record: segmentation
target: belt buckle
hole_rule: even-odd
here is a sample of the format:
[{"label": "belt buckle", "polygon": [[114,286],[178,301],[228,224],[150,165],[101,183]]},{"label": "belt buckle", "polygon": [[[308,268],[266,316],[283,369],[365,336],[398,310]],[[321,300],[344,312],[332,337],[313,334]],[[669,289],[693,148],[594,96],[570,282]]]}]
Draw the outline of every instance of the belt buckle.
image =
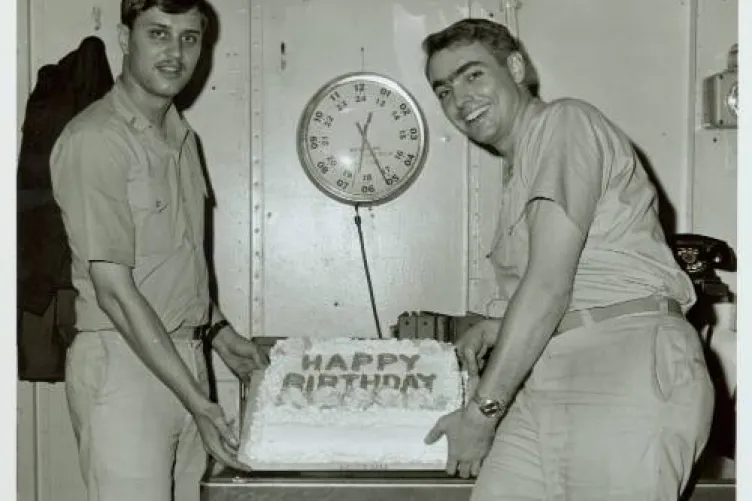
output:
[{"label": "belt buckle", "polygon": [[204,332],[206,328],[205,326],[198,326],[193,329],[193,340],[198,341],[202,340]]}]

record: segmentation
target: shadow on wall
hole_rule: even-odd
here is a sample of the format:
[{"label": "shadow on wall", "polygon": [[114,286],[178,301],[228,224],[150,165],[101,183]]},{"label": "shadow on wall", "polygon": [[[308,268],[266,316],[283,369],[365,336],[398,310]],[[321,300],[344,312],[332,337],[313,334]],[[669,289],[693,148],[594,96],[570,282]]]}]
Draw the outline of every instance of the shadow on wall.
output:
[{"label": "shadow on wall", "polygon": [[[175,99],[175,105],[182,112],[193,106],[205,89],[208,80],[213,68],[214,53],[220,34],[220,24],[219,17],[215,9],[207,1],[207,23],[203,41],[202,53],[192,79],[185,88]],[[207,202],[205,208],[205,250],[209,275],[210,293],[213,300],[218,302],[217,293],[216,274],[214,270],[213,253],[213,212],[216,205],[216,199],[214,191],[209,181],[206,159],[201,139],[197,136],[197,146],[203,173],[207,187]]]},{"label": "shadow on wall", "polygon": [[207,1],[207,23],[203,41],[202,53],[194,73],[193,77],[186,87],[175,99],[175,104],[180,111],[184,111],[192,106],[203,92],[213,67],[214,51],[217,42],[219,38],[220,30],[219,16],[214,8]]},{"label": "shadow on wall", "polygon": [[[214,7],[207,2],[207,22],[203,40],[202,54],[199,60],[192,79],[185,88],[174,100],[176,107],[182,112],[192,107],[204,91],[210,76],[212,72],[216,45],[220,35],[220,24],[219,17]],[[210,295],[215,304],[219,304],[218,291],[215,268],[213,246],[214,221],[213,217],[216,204],[216,196],[209,179],[205,153],[201,139],[197,136],[197,146],[203,173],[207,188],[207,198],[205,206],[205,229],[204,250],[207,264]],[[216,372],[213,366],[212,350],[211,346],[205,345],[204,350],[206,357],[209,379],[211,383],[210,392],[211,399],[216,402],[218,399],[216,383]]]},{"label": "shadow on wall", "polygon": [[676,233],[677,215],[674,207],[669,200],[664,189],[656,175],[652,165],[649,159],[643,150],[633,142],[632,145],[649,178],[655,187],[657,194],[658,201],[659,219],[664,232],[668,238]]}]

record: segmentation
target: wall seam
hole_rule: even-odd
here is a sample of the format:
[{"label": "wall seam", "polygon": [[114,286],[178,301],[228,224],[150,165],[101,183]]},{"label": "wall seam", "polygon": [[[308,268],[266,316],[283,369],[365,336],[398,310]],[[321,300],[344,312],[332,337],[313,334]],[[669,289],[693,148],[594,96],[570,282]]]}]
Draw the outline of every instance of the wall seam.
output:
[{"label": "wall seam", "polygon": [[686,159],[685,182],[683,221],[679,221],[678,232],[692,232],[694,228],[694,189],[696,166],[696,154],[697,100],[697,60],[698,0],[689,0],[689,29],[688,94],[687,98],[688,114]]}]

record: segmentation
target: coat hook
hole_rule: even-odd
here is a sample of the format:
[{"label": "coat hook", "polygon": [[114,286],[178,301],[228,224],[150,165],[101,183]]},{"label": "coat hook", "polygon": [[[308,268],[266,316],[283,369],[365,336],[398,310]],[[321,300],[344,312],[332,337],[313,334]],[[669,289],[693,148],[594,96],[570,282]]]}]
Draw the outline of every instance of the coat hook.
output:
[{"label": "coat hook", "polygon": [[96,6],[92,8],[92,17],[94,21],[94,30],[98,32],[101,28],[101,8],[97,6]]}]

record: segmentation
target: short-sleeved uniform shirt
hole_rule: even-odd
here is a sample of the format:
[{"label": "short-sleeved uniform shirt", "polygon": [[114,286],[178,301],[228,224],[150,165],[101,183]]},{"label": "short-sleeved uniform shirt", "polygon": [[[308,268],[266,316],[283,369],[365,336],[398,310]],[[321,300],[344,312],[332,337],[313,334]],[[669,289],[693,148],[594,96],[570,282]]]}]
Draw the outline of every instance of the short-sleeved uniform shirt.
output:
[{"label": "short-sleeved uniform shirt", "polygon": [[137,108],[118,79],[110,92],[74,118],[62,132],[52,151],[50,164],[54,196],[61,209],[72,253],[72,283],[79,293],[76,302],[77,329],[84,331],[111,330],[116,327],[98,305],[89,271],[89,262],[106,261],[131,267],[136,286],[157,314],[168,332],[184,327],[195,327],[206,323],[209,309],[208,275],[204,251],[204,217],[206,189],[195,135],[173,106],[167,111],[165,133],[152,125]]},{"label": "short-sleeved uniform shirt", "polygon": [[490,256],[496,275],[501,301],[508,303],[515,291],[527,266],[529,233],[524,211],[533,199],[547,199],[557,204],[587,239],[576,272],[569,311],[591,308],[658,294],[677,300],[686,311],[696,299],[691,281],[677,264],[667,243],[658,218],[657,194],[627,136],[603,116],[595,107],[578,100],[565,99],[544,103],[536,99],[525,110],[516,142],[513,159],[504,178],[501,210]]}]

